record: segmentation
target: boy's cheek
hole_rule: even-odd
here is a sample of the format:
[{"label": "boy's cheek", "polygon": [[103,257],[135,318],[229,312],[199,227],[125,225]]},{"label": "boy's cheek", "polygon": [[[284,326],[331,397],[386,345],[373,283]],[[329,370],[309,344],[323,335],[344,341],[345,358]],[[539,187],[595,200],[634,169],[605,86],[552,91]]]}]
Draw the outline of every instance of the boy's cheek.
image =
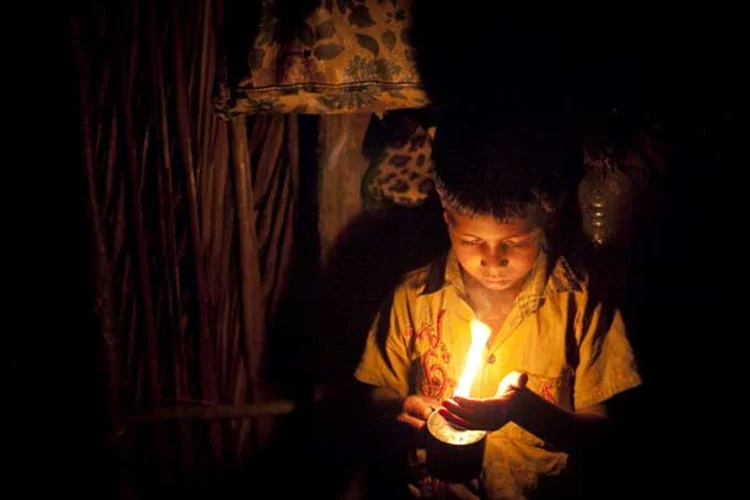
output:
[{"label": "boy's cheek", "polygon": [[471,251],[467,251],[454,248],[454,252],[459,263],[462,268],[466,271],[473,276],[475,275],[474,270],[479,267],[480,257],[473,255]]},{"label": "boy's cheek", "polygon": [[481,257],[479,253],[476,249],[469,246],[460,244],[460,242],[452,242],[452,248],[457,258],[461,264],[466,265],[470,265],[474,260],[479,261]]}]

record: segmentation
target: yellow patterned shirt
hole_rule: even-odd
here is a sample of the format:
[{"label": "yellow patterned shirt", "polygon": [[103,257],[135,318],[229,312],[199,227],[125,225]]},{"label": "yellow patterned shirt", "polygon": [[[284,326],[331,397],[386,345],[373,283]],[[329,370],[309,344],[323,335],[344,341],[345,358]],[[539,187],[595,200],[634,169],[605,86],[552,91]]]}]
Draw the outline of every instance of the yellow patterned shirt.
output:
[{"label": "yellow patterned shirt", "polygon": [[[528,388],[549,401],[567,410],[576,410],[604,402],[612,396],[642,384],[620,312],[593,301],[585,278],[580,278],[561,257],[552,263],[543,252],[533,266],[530,276],[514,303],[501,329],[484,351],[484,362],[477,374],[471,392],[472,397],[493,397],[502,378],[513,370],[523,371],[529,375]],[[405,275],[373,323],[355,377],[363,383],[394,388],[400,395],[421,394],[440,400],[451,397],[459,379],[471,341],[469,325],[474,313],[468,303],[458,263],[452,251],[441,259]],[[481,483],[490,498],[525,498],[537,491],[564,487],[571,456],[554,448],[511,421],[488,436]]]}]

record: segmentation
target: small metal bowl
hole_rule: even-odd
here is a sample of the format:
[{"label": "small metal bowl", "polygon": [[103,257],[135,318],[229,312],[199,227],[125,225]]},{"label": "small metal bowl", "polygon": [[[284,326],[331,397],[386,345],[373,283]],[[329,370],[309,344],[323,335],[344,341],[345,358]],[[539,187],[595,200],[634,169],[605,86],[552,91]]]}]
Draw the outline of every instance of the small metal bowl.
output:
[{"label": "small metal bowl", "polygon": [[427,425],[426,466],[429,474],[437,479],[453,483],[464,483],[476,478],[480,475],[482,469],[487,432],[479,430],[469,430],[458,428],[446,420],[437,410],[428,417]]}]

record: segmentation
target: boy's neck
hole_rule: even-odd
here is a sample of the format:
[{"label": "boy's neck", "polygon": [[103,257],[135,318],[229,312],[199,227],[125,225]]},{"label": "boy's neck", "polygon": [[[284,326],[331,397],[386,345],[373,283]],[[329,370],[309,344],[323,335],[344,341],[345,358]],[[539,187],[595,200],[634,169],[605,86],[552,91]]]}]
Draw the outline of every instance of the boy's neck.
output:
[{"label": "boy's neck", "polygon": [[461,274],[469,304],[479,319],[488,325],[495,333],[499,330],[508,314],[516,298],[522,290],[526,280],[520,280],[507,290],[496,291],[487,289],[481,283],[470,276],[461,269]]}]

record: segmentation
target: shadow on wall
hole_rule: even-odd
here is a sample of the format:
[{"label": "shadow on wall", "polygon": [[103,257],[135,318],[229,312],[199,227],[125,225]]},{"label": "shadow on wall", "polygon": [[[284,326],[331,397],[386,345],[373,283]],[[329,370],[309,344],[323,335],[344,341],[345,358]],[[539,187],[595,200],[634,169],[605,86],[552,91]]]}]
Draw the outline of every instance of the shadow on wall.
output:
[{"label": "shadow on wall", "polygon": [[[298,408],[294,413],[279,420],[270,449],[248,468],[247,477],[240,480],[241,488],[253,486],[256,490],[293,497],[316,494],[325,498],[360,498],[363,493],[362,475],[367,468],[369,445],[374,438],[369,424],[359,419],[353,393],[348,393],[370,323],[402,274],[429,262],[450,247],[438,199],[431,198],[424,205],[414,208],[394,207],[374,212],[360,212],[338,235],[327,262],[311,281],[301,280],[295,288],[295,300],[283,315],[283,337],[276,336],[274,365],[277,375],[285,379]],[[293,482],[286,476],[293,468],[295,477]],[[317,395],[313,394],[318,388],[326,391]]]},{"label": "shadow on wall", "polygon": [[404,273],[427,263],[450,247],[439,203],[434,197],[418,208],[395,207],[376,212],[362,212],[339,235],[327,263],[321,271],[316,302],[314,337],[311,341],[316,372],[321,378],[321,382],[345,381],[351,377],[358,361],[370,325],[386,297]]}]

